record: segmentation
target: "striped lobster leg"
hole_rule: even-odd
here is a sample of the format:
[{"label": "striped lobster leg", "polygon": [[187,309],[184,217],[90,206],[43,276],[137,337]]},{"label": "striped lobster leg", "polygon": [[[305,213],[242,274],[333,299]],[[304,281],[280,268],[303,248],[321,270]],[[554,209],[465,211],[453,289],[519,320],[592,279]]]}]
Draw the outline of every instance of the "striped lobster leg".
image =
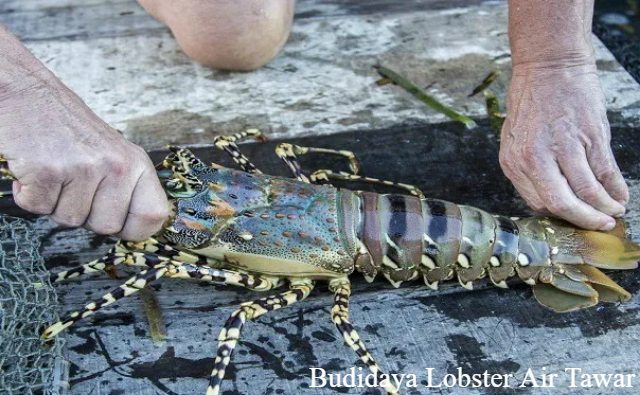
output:
[{"label": "striped lobster leg", "polygon": [[214,145],[218,148],[227,152],[232,158],[241,168],[244,172],[255,174],[263,174],[240,150],[236,144],[236,142],[247,138],[252,137],[261,142],[267,141],[266,140],[258,129],[247,129],[249,130],[232,135],[216,136],[214,140]]},{"label": "striped lobster leg", "polygon": [[[218,284],[237,286],[257,291],[267,291],[280,285],[279,279],[260,275],[254,275],[228,270],[203,267],[193,264],[174,261],[168,258],[142,253],[133,252],[125,254],[137,261],[137,265],[149,265],[150,269],[142,271],[105,295],[100,299],[87,304],[84,309],[72,312],[67,318],[52,325],[42,335],[44,339],[49,339],[79,320],[89,316],[104,307],[141,290],[151,283],[162,277],[171,277],[185,279],[189,278],[202,280]],[[115,256],[121,253],[115,253],[113,259],[117,259]]]},{"label": "striped lobster leg", "polygon": [[277,310],[305,299],[314,288],[314,282],[311,280],[299,280],[290,284],[290,290],[281,293],[241,304],[239,308],[231,314],[220,333],[215,362],[215,366],[211,374],[209,385],[206,392],[207,395],[219,395],[221,384],[234,349],[241,335],[242,330],[247,320],[252,320],[261,316],[270,311]]},{"label": "striped lobster leg", "polygon": [[78,278],[85,275],[98,272],[105,272],[110,278],[116,278],[116,266],[124,262],[124,260],[115,258],[116,248],[114,247],[108,251],[106,255],[102,257],[85,264],[74,267],[56,274],[51,274],[50,281],[53,283],[61,282],[68,279]]},{"label": "striped lobster leg", "polygon": [[292,172],[295,178],[299,181],[307,183],[311,183],[309,179],[302,171],[299,163],[297,157],[301,155],[310,154],[325,154],[341,156],[348,160],[350,169],[354,175],[358,173],[360,169],[359,163],[351,151],[308,147],[304,147],[287,143],[282,143],[277,146],[275,151],[277,156],[285,162]]},{"label": "striped lobster leg", "polygon": [[[0,180],[4,179],[12,181],[16,181],[17,179],[9,169],[8,164],[8,162],[4,158],[0,156]],[[13,193],[10,191],[2,191],[4,192],[0,192],[0,198],[8,196],[13,196]]]},{"label": "striped lobster leg", "polygon": [[[349,300],[351,292],[351,284],[347,278],[340,278],[330,282],[329,288],[334,294],[334,305],[331,311],[332,320],[343,337],[346,344],[355,351],[361,361],[365,363],[373,374],[379,378],[383,374],[379,366],[367,349],[349,320]],[[393,386],[388,378],[380,381],[380,386],[390,395],[395,395],[399,394],[398,390]]]},{"label": "striped lobster leg", "polygon": [[[357,174],[360,170],[360,166],[354,154],[350,151],[298,146],[286,143],[280,143],[276,149],[276,154],[288,165],[297,180],[308,183],[330,183],[330,180],[349,181],[381,185],[398,188],[421,198],[425,197],[420,189],[412,185],[400,183],[368,177],[364,177]],[[316,170],[309,178],[304,174],[298,161],[297,157],[305,154],[328,154],[341,156],[347,158],[351,172],[336,172],[324,169]]]},{"label": "striped lobster leg", "polygon": [[314,172],[310,177],[311,182],[314,183],[328,182],[331,180],[348,181],[366,183],[386,186],[389,187],[398,188],[407,192],[412,195],[422,199],[426,197],[420,189],[413,185],[378,179],[369,177],[365,177],[354,174],[350,174],[345,172],[336,172],[329,170],[322,169]]},{"label": "striped lobster leg", "polygon": [[134,242],[119,240],[114,248],[108,251],[106,255],[89,263],[81,265],[53,275],[51,277],[51,282],[59,282],[97,272],[105,272],[112,278],[117,278],[116,267],[123,263],[129,266],[145,266],[149,267],[153,266],[148,259],[140,259],[145,257],[145,255],[130,255],[134,251],[141,251],[188,263],[194,263],[211,267],[218,267],[220,263],[209,258],[205,258],[178,250],[153,238],[140,242]]},{"label": "striped lobster leg", "polygon": [[134,276],[118,287],[106,294],[99,300],[91,302],[84,307],[84,309],[75,311],[69,314],[67,318],[57,322],[47,328],[42,335],[45,340],[51,338],[81,319],[91,315],[103,307],[111,304],[122,298],[130,295],[143,289],[145,286],[161,277],[168,271],[167,264],[161,263],[148,270],[145,270]]}]

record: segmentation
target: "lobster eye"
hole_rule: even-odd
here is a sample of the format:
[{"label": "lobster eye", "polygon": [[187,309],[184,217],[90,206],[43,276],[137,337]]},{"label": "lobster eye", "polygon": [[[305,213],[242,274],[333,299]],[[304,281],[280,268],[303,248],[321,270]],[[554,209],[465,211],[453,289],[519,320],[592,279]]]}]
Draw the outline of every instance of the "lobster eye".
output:
[{"label": "lobster eye", "polygon": [[169,169],[163,169],[158,171],[157,170],[157,174],[158,178],[163,179],[167,179],[171,177],[173,172]]},{"label": "lobster eye", "polygon": [[179,181],[174,179],[170,179],[172,180],[167,180],[164,184],[166,189],[171,190],[177,190],[181,188],[182,188],[182,182]]}]

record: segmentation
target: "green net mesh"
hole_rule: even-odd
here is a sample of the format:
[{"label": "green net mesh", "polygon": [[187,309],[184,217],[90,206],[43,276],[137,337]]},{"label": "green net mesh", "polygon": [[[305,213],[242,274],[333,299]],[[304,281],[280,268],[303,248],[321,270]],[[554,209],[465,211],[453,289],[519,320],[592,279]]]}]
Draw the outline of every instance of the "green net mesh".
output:
[{"label": "green net mesh", "polygon": [[32,226],[27,220],[0,215],[0,394],[18,395],[33,394],[62,394],[66,388],[66,364],[62,354],[63,339],[57,338],[45,344],[40,338],[41,331],[49,324],[58,320],[58,302],[55,291],[49,279],[49,274],[39,253],[40,244]]}]

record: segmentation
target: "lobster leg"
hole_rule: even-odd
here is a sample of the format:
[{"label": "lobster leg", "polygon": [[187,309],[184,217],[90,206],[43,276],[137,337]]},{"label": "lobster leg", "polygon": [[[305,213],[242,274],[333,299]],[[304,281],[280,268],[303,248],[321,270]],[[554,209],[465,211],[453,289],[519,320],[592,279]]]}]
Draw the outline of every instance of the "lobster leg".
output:
[{"label": "lobster leg", "polygon": [[173,259],[181,262],[192,263],[205,266],[214,267],[221,264],[219,261],[215,261],[209,258],[205,258],[197,255],[178,250],[167,244],[160,242],[154,238],[150,238],[141,242],[135,242],[119,240],[115,248],[120,252],[142,251]]},{"label": "lobster leg", "polygon": [[310,176],[310,180],[312,183],[329,182],[330,180],[351,181],[358,182],[381,185],[398,188],[407,192],[414,196],[422,199],[426,197],[421,190],[415,186],[408,184],[392,182],[393,181],[382,180],[374,178],[360,176],[355,174],[351,174],[344,172],[336,172],[329,170],[322,169],[316,171]]},{"label": "lobster leg", "polygon": [[9,180],[13,181],[17,181],[17,179],[9,169],[7,160],[0,156],[0,178],[8,179]]},{"label": "lobster leg", "polygon": [[280,278],[271,277],[262,275],[250,274],[229,270],[204,267],[188,263],[172,262],[169,272],[165,276],[170,278],[191,279],[196,279],[211,282],[216,284],[237,286],[255,291],[264,292],[278,287],[281,283]]},{"label": "lobster leg", "polygon": [[309,183],[310,182],[306,175],[302,173],[301,167],[296,156],[308,154],[328,154],[341,156],[347,158],[351,170],[353,174],[357,174],[360,168],[360,166],[355,156],[351,151],[327,149],[322,148],[304,147],[286,143],[282,143],[277,146],[275,151],[277,156],[284,161],[293,173],[298,181]]},{"label": "lobster leg", "polygon": [[220,333],[215,362],[215,366],[212,372],[206,394],[209,395],[219,395],[221,383],[223,379],[233,351],[241,335],[241,332],[247,320],[255,319],[270,311],[276,310],[300,301],[306,298],[314,288],[314,282],[310,280],[300,280],[294,283],[292,282],[289,290],[281,293],[242,304],[238,309],[231,314]]},{"label": "lobster leg", "polygon": [[264,276],[254,275],[227,270],[203,267],[192,264],[173,261],[167,258],[134,252],[126,254],[135,257],[136,264],[144,264],[153,265],[150,269],[142,271],[105,295],[101,299],[87,304],[84,309],[72,312],[67,318],[52,325],[43,332],[43,338],[49,339],[79,320],[91,315],[103,307],[111,304],[124,297],[128,296],[141,290],[154,281],[162,277],[193,278],[220,284],[237,286],[257,291],[265,291],[275,288],[281,283],[276,279]]},{"label": "lobster leg", "polygon": [[134,250],[144,251],[165,258],[177,260],[181,262],[194,263],[202,266],[215,267],[219,267],[221,262],[205,258],[178,250],[166,244],[158,242],[156,239],[151,238],[141,242],[134,242],[119,240],[114,248],[109,251],[106,255],[89,263],[81,265],[53,275],[51,277],[51,282],[59,282],[73,278],[77,278],[84,275],[101,271],[106,272],[111,278],[116,278],[116,266],[124,263],[130,266],[153,266],[148,259],[144,259],[148,254],[137,252],[134,253]]},{"label": "lobster leg", "polygon": [[123,263],[129,266],[142,266],[153,267],[160,263],[167,263],[171,262],[170,258],[152,254],[147,254],[139,252],[122,251],[118,252],[113,251],[101,258],[86,264],[62,272],[51,276],[52,282],[59,282],[68,279],[100,271],[104,271],[115,279],[115,271],[117,266]]},{"label": "lobster leg", "polygon": [[92,302],[86,305],[84,309],[72,312],[66,319],[57,322],[46,329],[42,335],[43,339],[49,339],[79,320],[91,315],[103,307],[113,303],[118,300],[139,291],[147,285],[161,277],[166,273],[168,269],[166,264],[160,264],[148,270],[144,270],[137,275],[132,277],[123,284],[103,296],[100,300]]},{"label": "lobster leg", "polygon": [[248,130],[232,135],[216,136],[214,140],[214,145],[218,148],[226,151],[241,168],[244,172],[255,174],[262,174],[262,172],[253,165],[250,161],[239,149],[235,142],[250,137],[254,137],[259,141],[264,142],[265,140],[261,132],[257,129],[248,129]]},{"label": "lobster leg", "polygon": [[[17,179],[9,169],[7,161],[2,157],[0,157],[0,179],[6,179],[12,181],[16,181]],[[8,196],[13,196],[13,193],[10,191],[2,191],[4,192],[0,192],[0,198]]]},{"label": "lobster leg", "polygon": [[[334,305],[331,311],[332,320],[343,337],[346,344],[355,351],[359,358],[363,362],[369,367],[370,371],[380,377],[382,371],[371,355],[355,330],[349,320],[349,300],[351,292],[351,284],[347,278],[332,280],[329,285],[329,289],[334,293]],[[398,390],[391,383],[389,379],[385,379],[380,382],[380,386],[390,395],[399,394]]]},{"label": "lobster leg", "polygon": [[51,274],[50,281],[54,283],[60,282],[68,279],[77,278],[88,274],[102,271],[107,273],[110,276],[115,276],[115,266],[123,262],[123,260],[117,260],[115,255],[116,253],[116,248],[112,248],[106,255],[89,263],[74,267],[56,274]]}]

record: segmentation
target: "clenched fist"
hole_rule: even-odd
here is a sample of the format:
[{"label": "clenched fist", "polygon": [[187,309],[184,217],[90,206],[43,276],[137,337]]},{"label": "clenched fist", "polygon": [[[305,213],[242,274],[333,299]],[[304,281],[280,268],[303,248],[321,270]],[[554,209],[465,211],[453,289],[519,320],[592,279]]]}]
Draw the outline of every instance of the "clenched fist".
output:
[{"label": "clenched fist", "polygon": [[0,154],[7,160],[10,170],[17,179],[13,185],[14,200],[22,208],[33,213],[48,215],[60,225],[72,227],[82,226],[101,234],[107,234],[134,241],[143,240],[158,231],[168,215],[168,203],[153,166],[143,149],[129,142],[92,112],[78,97],[24,49],[14,37],[0,30],[0,44],[5,50],[0,58]]}]

